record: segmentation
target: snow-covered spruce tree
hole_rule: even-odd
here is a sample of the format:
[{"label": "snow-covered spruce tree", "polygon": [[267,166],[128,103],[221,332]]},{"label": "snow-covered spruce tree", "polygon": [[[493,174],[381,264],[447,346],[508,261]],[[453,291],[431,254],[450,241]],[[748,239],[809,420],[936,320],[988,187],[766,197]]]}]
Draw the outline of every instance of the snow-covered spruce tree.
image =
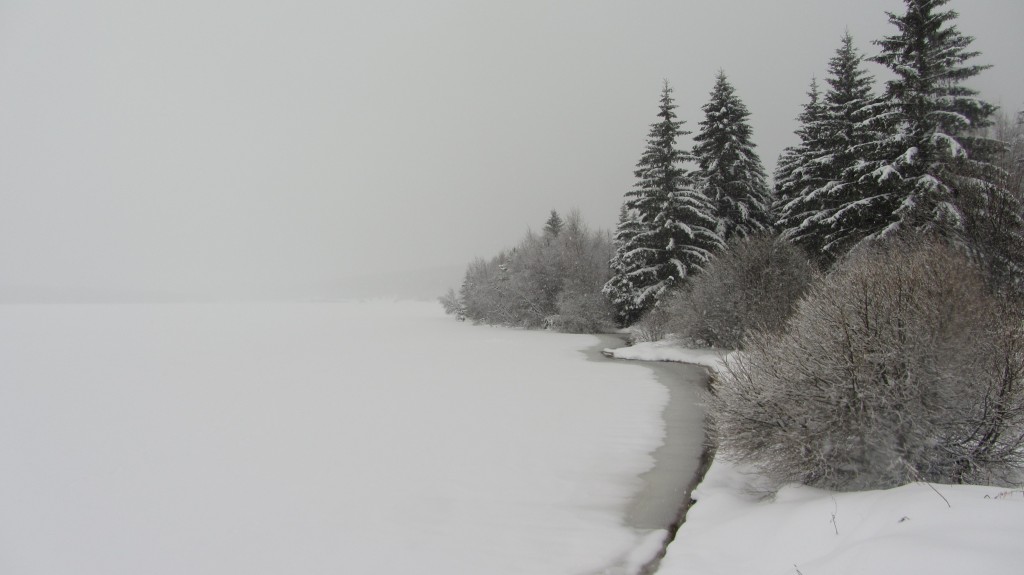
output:
[{"label": "snow-covered spruce tree", "polygon": [[861,181],[877,187],[876,195],[892,195],[885,207],[894,206],[888,214],[881,207],[869,226],[860,231],[868,237],[885,236],[907,230],[928,230],[957,241],[963,230],[962,212],[957,205],[953,170],[984,180],[992,180],[984,150],[992,143],[974,135],[971,131],[986,127],[995,108],[977,97],[977,92],[963,84],[988,67],[968,63],[980,53],[968,49],[974,38],[961,34],[953,23],[957,12],[941,9],[949,0],[905,0],[906,12],[900,15],[888,13],[890,22],[897,28],[896,34],[877,40],[881,53],[870,59],[887,67],[895,77],[887,83],[882,111],[875,115],[873,123],[879,136],[867,155],[869,172]]},{"label": "snow-covered spruce tree", "polygon": [[627,247],[635,244],[637,234],[642,230],[638,214],[627,207],[628,201],[622,205],[618,222],[613,238],[614,251],[609,263],[611,276],[601,291],[613,305],[617,322],[621,325],[629,325],[639,318],[643,311],[637,304],[635,296],[639,291],[639,283],[634,284],[634,279],[629,273],[637,260],[636,254],[627,252]]},{"label": "snow-covered spruce tree", "polygon": [[694,137],[695,143],[693,153],[700,166],[694,177],[697,189],[714,203],[719,235],[726,241],[735,236],[744,237],[771,229],[772,194],[766,182],[766,175],[751,138],[752,131],[747,121],[750,114],[727,79],[724,72],[720,71],[707,103],[702,107],[705,117],[700,123],[699,133]]},{"label": "snow-covered spruce tree", "polygon": [[807,183],[794,194],[783,187],[781,191],[789,196],[780,210],[779,228],[782,234],[815,255],[821,263],[830,264],[865,236],[885,223],[895,208],[895,195],[886,193],[869,178],[865,178],[865,164],[862,159],[877,136],[872,132],[868,121],[880,106],[872,91],[873,79],[862,66],[863,58],[854,46],[852,36],[847,32],[829,64],[828,89],[823,99],[819,113],[805,124],[803,116],[801,130],[812,137],[803,145],[808,149],[803,181]]},{"label": "snow-covered spruce tree", "polygon": [[[952,180],[958,193],[955,200],[963,218],[963,236],[971,254],[985,270],[991,288],[1024,299],[1024,115],[1019,114],[1015,124],[1002,114],[998,114],[994,125],[988,129],[992,138],[1003,146],[987,154],[992,163],[980,163],[958,162],[954,164]],[[979,154],[976,150],[973,154],[976,160]]]},{"label": "snow-covered spruce tree", "polygon": [[671,87],[665,82],[660,100],[658,117],[662,120],[652,124],[645,149],[634,172],[636,184],[627,194],[615,239],[616,252],[611,261],[613,276],[605,285],[604,292],[615,306],[620,323],[629,324],[653,306],[667,289],[680,284],[692,274],[698,273],[723,244],[717,231],[713,207],[706,197],[694,188],[684,163],[692,159],[690,154],[676,146],[677,137],[690,133],[681,128],[683,122],[677,121]]},{"label": "snow-covered spruce tree", "polygon": [[891,487],[918,480],[957,483],[1004,484],[1012,480],[1024,459],[1024,320],[1020,308],[991,296],[977,267],[960,252],[937,242],[925,244],[896,241],[881,245],[861,245],[809,289],[783,333],[753,332],[746,337],[744,354],[735,358],[718,380],[710,408],[722,456],[751,463],[779,482],[799,482],[831,489],[867,489]]},{"label": "snow-covered spruce tree", "polygon": [[801,228],[804,222],[820,212],[818,202],[814,201],[813,191],[820,188],[825,181],[820,165],[814,161],[822,156],[822,139],[819,135],[824,108],[816,78],[812,80],[807,96],[808,100],[797,118],[799,124],[794,133],[800,138],[799,144],[785,148],[780,155],[774,177],[775,187],[773,210],[775,225],[783,236],[809,247],[809,253],[816,255],[821,250],[816,246],[810,246],[809,233]]},{"label": "snow-covered spruce tree", "polygon": [[544,226],[544,233],[546,237],[553,238],[558,236],[563,226],[564,222],[556,210],[551,210],[550,215]]}]

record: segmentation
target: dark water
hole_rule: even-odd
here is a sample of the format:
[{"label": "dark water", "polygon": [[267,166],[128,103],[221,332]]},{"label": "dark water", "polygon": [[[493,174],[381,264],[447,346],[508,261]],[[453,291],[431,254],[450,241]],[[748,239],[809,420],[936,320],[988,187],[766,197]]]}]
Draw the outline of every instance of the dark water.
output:
[{"label": "dark water", "polygon": [[683,363],[616,360],[605,357],[600,353],[602,349],[621,347],[625,344],[619,336],[601,334],[601,345],[588,352],[588,359],[595,361],[633,361],[654,370],[657,380],[668,389],[670,397],[662,415],[666,426],[666,436],[662,445],[652,454],[655,460],[655,467],[641,476],[643,487],[633,499],[627,511],[626,524],[636,529],[671,529],[678,521],[683,508],[689,501],[689,490],[700,469],[705,440],[703,400],[709,376],[703,367]]}]

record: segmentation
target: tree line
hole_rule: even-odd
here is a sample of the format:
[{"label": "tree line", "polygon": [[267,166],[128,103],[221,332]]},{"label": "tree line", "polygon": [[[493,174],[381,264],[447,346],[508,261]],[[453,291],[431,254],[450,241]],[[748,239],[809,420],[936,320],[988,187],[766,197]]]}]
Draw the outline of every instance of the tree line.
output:
[{"label": "tree line", "polygon": [[[1024,219],[1021,208],[1019,147],[1007,140],[1007,121],[997,122],[996,110],[964,83],[988,67],[970,63],[979,53],[968,50],[972,40],[954,27],[955,12],[938,10],[946,2],[908,1],[906,15],[889,15],[898,32],[875,42],[882,52],[867,60],[884,66],[894,75],[881,94],[874,94],[874,82],[848,32],[830,61],[825,93],[813,79],[795,132],[801,142],[782,152],[770,191],[750,134],[749,113],[722,72],[718,76],[691,152],[678,147],[675,140],[688,133],[676,119],[669,85],[663,88],[657,124],[653,124],[637,170],[635,188],[628,192],[615,237],[617,251],[612,261],[613,277],[605,289],[624,325],[633,322],[706,268],[729,240],[772,231],[803,249],[826,270],[857,246],[883,239],[923,233],[959,247],[984,268],[994,288],[1019,292],[1024,274]],[[687,162],[697,164],[693,171],[686,171]]]},{"label": "tree line", "polygon": [[529,231],[518,245],[487,260],[479,258],[469,264],[459,291],[452,289],[440,299],[447,312],[463,319],[492,324],[532,328],[542,327],[572,332],[593,333],[607,329],[611,325],[613,309],[601,292],[610,275],[608,263],[614,250],[609,233],[590,229],[577,211],[573,210],[564,218],[553,209],[540,234]]}]

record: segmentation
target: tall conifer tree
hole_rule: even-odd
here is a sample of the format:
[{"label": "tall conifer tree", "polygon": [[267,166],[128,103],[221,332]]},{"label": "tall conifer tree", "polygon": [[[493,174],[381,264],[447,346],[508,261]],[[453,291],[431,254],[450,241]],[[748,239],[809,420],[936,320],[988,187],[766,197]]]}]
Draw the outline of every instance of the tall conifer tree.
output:
[{"label": "tall conifer tree", "polygon": [[692,159],[690,154],[676,146],[677,137],[690,133],[682,129],[683,122],[676,119],[672,90],[666,81],[662,91],[657,122],[652,124],[645,149],[634,172],[636,182],[633,189],[627,193],[616,235],[616,252],[611,262],[613,275],[603,290],[615,306],[621,323],[628,324],[652,307],[666,290],[679,284],[692,274],[698,273],[709,260],[714,251],[722,247],[722,240],[715,230],[713,207],[707,199],[693,188],[691,177],[683,165]]},{"label": "tall conifer tree", "polygon": [[553,238],[558,236],[562,229],[564,222],[556,210],[551,210],[550,215],[544,226],[543,230],[546,237]]},{"label": "tall conifer tree", "polygon": [[[831,263],[862,238],[877,228],[893,210],[893,195],[879,189],[870,178],[865,178],[865,164],[862,159],[877,138],[869,126],[871,114],[879,111],[879,103],[872,93],[873,78],[863,69],[863,58],[854,47],[852,37],[847,33],[829,64],[828,88],[816,116],[802,115],[802,133],[812,135],[804,144],[809,156],[801,173],[803,186],[794,193],[783,187],[779,191],[789,196],[780,213],[779,227],[783,235],[803,246],[823,263]],[[777,181],[784,186],[788,182],[783,179]]]},{"label": "tall conifer tree", "polygon": [[961,34],[953,23],[957,12],[941,9],[949,0],[905,0],[906,12],[900,15],[887,13],[898,32],[875,42],[882,50],[872,60],[889,68],[896,78],[887,82],[884,112],[875,118],[883,125],[886,136],[875,141],[870,157],[871,177],[883,192],[891,193],[897,201],[891,214],[880,214],[873,235],[882,236],[906,230],[927,230],[955,239],[963,229],[962,215],[956,203],[956,189],[953,184],[953,168],[991,181],[985,155],[992,142],[971,136],[972,131],[986,127],[995,108],[977,97],[977,92],[963,84],[989,66],[968,63],[980,53],[968,49],[974,38]]},{"label": "tall conifer tree", "polygon": [[[797,118],[799,124],[795,134],[801,139],[798,145],[785,148],[779,158],[775,175],[775,203],[773,209],[775,225],[785,236],[797,243],[809,244],[804,238],[809,234],[801,225],[820,211],[818,204],[811,193],[825,182],[820,165],[815,162],[822,154],[823,142],[819,134],[824,107],[816,79],[812,79],[808,93],[808,101]],[[817,250],[809,249],[809,253],[814,254]]]},{"label": "tall conifer tree", "polygon": [[698,189],[715,203],[719,234],[727,241],[734,236],[745,237],[771,228],[772,196],[766,181],[766,175],[751,138],[752,131],[747,121],[750,113],[724,75],[720,70],[708,103],[702,107],[706,117],[699,123],[700,131],[694,138],[696,143],[693,153],[700,166],[695,178]]}]

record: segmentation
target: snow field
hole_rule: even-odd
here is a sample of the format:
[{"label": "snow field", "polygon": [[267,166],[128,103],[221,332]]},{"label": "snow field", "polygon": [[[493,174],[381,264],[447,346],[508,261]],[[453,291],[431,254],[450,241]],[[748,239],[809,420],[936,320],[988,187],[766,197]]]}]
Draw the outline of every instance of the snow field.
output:
[{"label": "snow field", "polygon": [[477,327],[452,321],[435,304],[372,302],[344,304],[150,305],[100,306],[0,306],[0,571],[6,574],[263,573],[581,573],[639,561],[635,549],[652,538],[622,525],[626,507],[664,434],[660,415],[668,394],[646,367],[624,364],[587,362],[579,351],[598,343],[593,337]]}]

